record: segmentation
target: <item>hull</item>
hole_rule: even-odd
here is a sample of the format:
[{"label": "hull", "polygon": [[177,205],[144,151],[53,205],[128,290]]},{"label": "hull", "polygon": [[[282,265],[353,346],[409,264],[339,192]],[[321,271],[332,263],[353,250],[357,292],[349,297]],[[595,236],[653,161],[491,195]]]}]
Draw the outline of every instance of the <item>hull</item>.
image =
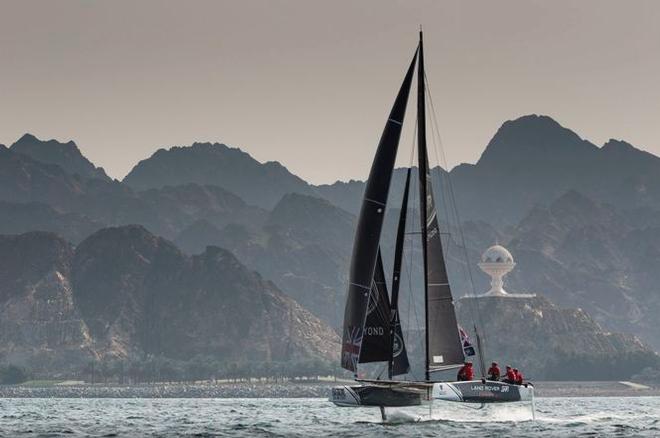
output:
[{"label": "hull", "polygon": [[397,386],[375,385],[347,385],[343,386],[333,387],[330,399],[335,405],[343,407],[394,407],[417,406],[421,405],[423,400],[427,399],[427,391],[404,387]]},{"label": "hull", "polygon": [[396,407],[417,406],[435,401],[443,401],[484,404],[489,403],[500,403],[532,401],[534,393],[533,385],[524,386],[491,381],[476,380],[463,382],[444,382],[431,384],[410,382],[372,383],[338,386],[333,388],[330,399],[335,405],[343,407]]},{"label": "hull", "polygon": [[432,399],[436,400],[473,403],[499,403],[512,402],[531,401],[533,397],[533,393],[534,389],[532,385],[518,385],[501,382],[476,380],[474,381],[438,383],[433,384]]}]

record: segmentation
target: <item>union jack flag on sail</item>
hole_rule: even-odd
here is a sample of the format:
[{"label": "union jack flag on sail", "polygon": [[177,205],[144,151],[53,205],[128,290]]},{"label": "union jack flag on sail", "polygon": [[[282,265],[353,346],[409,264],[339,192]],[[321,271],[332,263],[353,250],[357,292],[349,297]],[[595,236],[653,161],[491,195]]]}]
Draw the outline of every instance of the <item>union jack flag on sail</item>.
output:
[{"label": "union jack flag on sail", "polygon": [[346,329],[346,342],[343,347],[342,352],[342,367],[355,371],[356,371],[363,337],[363,332],[361,328],[352,326]]},{"label": "union jack flag on sail", "polygon": [[458,326],[461,342],[463,347],[463,351],[466,357],[473,356],[476,354],[475,349],[471,342],[468,334],[462,327]]}]

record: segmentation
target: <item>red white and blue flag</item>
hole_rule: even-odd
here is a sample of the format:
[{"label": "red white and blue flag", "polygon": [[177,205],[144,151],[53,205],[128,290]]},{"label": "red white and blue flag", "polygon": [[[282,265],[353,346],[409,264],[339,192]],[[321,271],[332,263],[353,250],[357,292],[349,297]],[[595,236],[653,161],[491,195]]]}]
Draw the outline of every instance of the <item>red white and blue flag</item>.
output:
[{"label": "red white and blue flag", "polygon": [[460,337],[461,342],[463,347],[463,351],[466,357],[473,356],[476,354],[475,349],[471,342],[468,334],[462,327],[458,326]]},{"label": "red white and blue flag", "polygon": [[358,327],[350,327],[346,329],[346,342],[342,351],[342,365],[344,368],[356,371],[362,342],[363,334],[362,329]]}]

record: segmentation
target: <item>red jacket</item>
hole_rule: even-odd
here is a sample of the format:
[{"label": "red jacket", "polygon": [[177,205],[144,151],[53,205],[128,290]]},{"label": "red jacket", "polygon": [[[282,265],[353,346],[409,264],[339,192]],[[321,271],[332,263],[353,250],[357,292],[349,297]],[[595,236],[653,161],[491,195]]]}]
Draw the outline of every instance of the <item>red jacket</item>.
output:
[{"label": "red jacket", "polygon": [[496,380],[500,378],[501,372],[499,366],[494,365],[496,366],[491,366],[488,371],[488,376]]},{"label": "red jacket", "polygon": [[516,374],[515,383],[519,385],[521,385],[523,384],[524,378],[523,374],[519,371]]},{"label": "red jacket", "polygon": [[474,372],[472,366],[469,366],[465,365],[459,369],[457,376],[457,380],[462,381],[466,381],[473,380],[474,378]]},{"label": "red jacket", "polygon": [[506,379],[511,382],[516,382],[516,375],[512,369],[509,369],[506,374]]}]

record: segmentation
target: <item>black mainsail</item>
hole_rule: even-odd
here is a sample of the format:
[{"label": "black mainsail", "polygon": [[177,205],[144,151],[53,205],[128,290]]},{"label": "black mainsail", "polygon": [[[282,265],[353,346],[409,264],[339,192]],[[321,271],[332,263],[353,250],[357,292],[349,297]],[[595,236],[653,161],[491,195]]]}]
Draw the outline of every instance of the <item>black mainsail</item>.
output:
[{"label": "black mainsail", "polygon": [[395,161],[417,55],[415,53],[394,103],[382,134],[367,182],[356,230],[349,279],[346,306],[344,316],[341,362],[343,368],[356,372],[361,350],[369,298],[376,265],[380,238],[391,178]]},{"label": "black mainsail", "polygon": [[422,31],[420,31],[420,40],[418,50],[418,90],[417,113],[418,121],[418,153],[421,227],[424,271],[426,348],[426,381],[431,380],[430,372],[451,368],[464,362],[464,355],[459,333],[455,312],[443,251],[430,173],[426,143],[425,84]]}]

